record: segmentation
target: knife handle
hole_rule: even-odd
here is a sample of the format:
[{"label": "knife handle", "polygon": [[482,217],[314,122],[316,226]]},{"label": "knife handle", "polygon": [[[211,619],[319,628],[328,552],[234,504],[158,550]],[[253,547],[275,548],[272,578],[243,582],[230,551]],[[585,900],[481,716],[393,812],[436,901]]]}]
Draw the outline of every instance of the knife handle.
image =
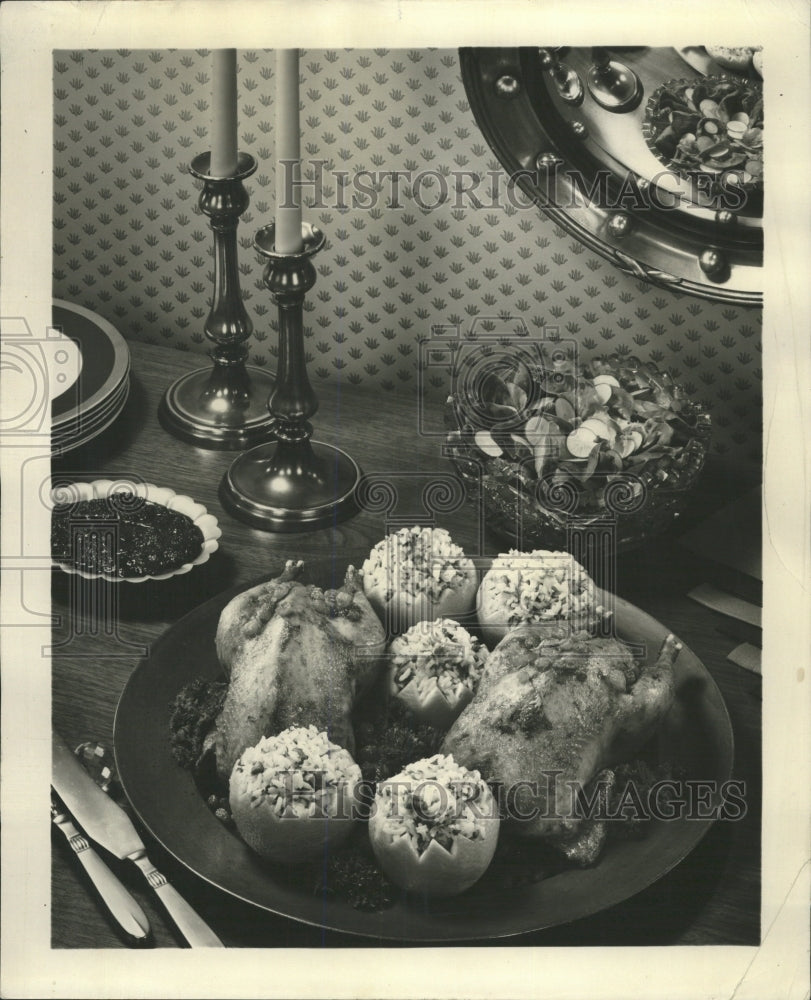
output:
[{"label": "knife handle", "polygon": [[163,874],[159,872],[144,853],[139,852],[129,857],[141,870],[163,904],[166,910],[191,947],[224,947],[223,943],[169,882]]},{"label": "knife handle", "polygon": [[61,830],[110,912],[125,932],[132,938],[140,942],[146,940],[150,934],[150,927],[147,917],[140,906],[70,821],[64,813],[59,813],[53,817],[55,825]]}]

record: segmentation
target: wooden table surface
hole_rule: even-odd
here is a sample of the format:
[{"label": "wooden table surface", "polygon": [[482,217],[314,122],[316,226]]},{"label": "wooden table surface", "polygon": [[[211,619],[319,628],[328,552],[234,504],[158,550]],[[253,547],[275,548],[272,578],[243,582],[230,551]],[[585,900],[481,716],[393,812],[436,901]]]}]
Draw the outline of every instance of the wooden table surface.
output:
[{"label": "wooden table surface", "polygon": [[[53,724],[71,746],[91,738],[111,747],[114,713],[120,694],[140,657],[132,651],[151,643],[184,614],[223,590],[275,572],[286,558],[312,558],[335,553],[341,564],[360,561],[385,532],[384,514],[365,511],[341,525],[310,533],[272,534],[249,528],[222,511],[217,485],[236,453],[209,451],[186,445],[162,430],[155,415],[162,392],[180,375],[206,361],[179,351],[132,343],[132,391],[124,413],[108,431],[79,450],[54,459],[53,472],[61,478],[138,477],[192,496],[218,517],[223,533],[219,549],[206,564],[170,581],[116,586],[118,628],[116,636],[94,635],[71,612],[70,576],[53,571],[53,611],[60,619],[53,641],[66,643],[53,659]],[[619,557],[616,592],[663,623],[688,644],[712,674],[727,704],[735,739],[734,777],[746,783],[747,816],[736,822],[716,823],[693,852],[673,871],[636,896],[608,910],[561,927],[509,939],[515,945],[758,944],[760,932],[761,680],[725,659],[739,640],[729,633],[729,622],[685,597],[691,588],[711,578],[713,568],[679,545],[676,531],[649,546]],[[400,492],[400,511],[413,515],[419,491],[433,476],[451,471],[441,452],[441,437],[417,434],[417,404],[412,395],[379,394],[370,389],[316,385],[321,404],[314,435],[349,451],[365,472],[385,474]],[[145,835],[149,855],[229,947],[373,947],[375,943],[323,931],[266,913],[207,886]],[[126,947],[91,894],[85,877],[61,834],[55,831],[52,841],[52,943],[55,948]],[[104,857],[147,912],[158,948],[185,945],[133,866]],[[709,466],[693,508],[682,523],[717,508],[741,487]],[[480,537],[471,507],[467,506],[438,520],[470,554]],[[505,545],[484,531],[485,555],[504,551]],[[439,407],[426,407],[428,427],[441,427]]]}]

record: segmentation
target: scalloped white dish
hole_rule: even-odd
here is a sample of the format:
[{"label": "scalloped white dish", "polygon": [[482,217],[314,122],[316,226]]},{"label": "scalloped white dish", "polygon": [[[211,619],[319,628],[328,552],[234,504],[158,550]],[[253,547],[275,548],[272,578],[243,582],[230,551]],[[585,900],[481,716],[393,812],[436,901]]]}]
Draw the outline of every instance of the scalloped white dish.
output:
[{"label": "scalloped white dish", "polygon": [[86,579],[102,579],[115,583],[142,583],[148,580],[163,580],[187,573],[196,566],[205,563],[219,546],[219,539],[222,533],[216,517],[208,512],[206,507],[186,495],[180,494],[169,488],[147,483],[105,479],[89,482],[61,484],[51,488],[47,501],[52,509],[57,505],[106,498],[117,493],[130,493],[185,515],[199,528],[203,535],[203,542],[199,556],[169,572],[153,575],[122,577],[108,573],[90,572],[76,567],[68,563],[54,561],[53,565],[71,575],[78,575]]}]

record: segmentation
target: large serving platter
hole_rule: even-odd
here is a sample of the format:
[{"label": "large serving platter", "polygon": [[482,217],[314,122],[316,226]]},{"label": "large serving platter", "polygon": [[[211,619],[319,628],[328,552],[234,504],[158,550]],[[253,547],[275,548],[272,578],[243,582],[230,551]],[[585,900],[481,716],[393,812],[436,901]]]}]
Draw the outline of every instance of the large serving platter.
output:
[{"label": "large serving platter", "polygon": [[[269,912],[311,925],[368,938],[416,944],[499,939],[563,924],[608,908],[645,889],[683,860],[704,836],[713,821],[684,818],[655,822],[644,839],[613,841],[594,868],[568,869],[539,882],[511,888],[489,885],[486,880],[460,896],[443,900],[399,898],[390,909],[365,913],[339,897],[316,892],[311,880],[298,881],[261,860],[209,810],[190,773],[174,762],[168,737],[171,702],[183,686],[198,677],[221,678],[213,643],[220,612],[242,586],[212,598],[170,627],[132,674],[122,694],[115,717],[114,738],[116,761],[123,788],[138,818],[156,840],[180,862],[214,888]],[[685,646],[676,661],[676,699],[658,734],[660,760],[669,760],[689,778],[722,783],[731,777],[734,742],[729,718],[720,691],[699,659]],[[644,648],[649,659],[656,656],[668,629],[628,602],[603,595],[614,615],[619,636]],[[307,581],[333,587],[337,568],[330,558],[306,566]]]},{"label": "large serving platter", "polygon": [[[636,104],[620,113],[602,108],[591,96],[585,82],[594,59],[590,49],[563,49],[558,57],[582,79],[584,95],[580,103],[566,102],[556,89],[540,48],[463,48],[460,53],[462,75],[471,108],[481,131],[509,177],[515,178],[527,204],[532,202],[582,243],[634,277],[675,290],[719,301],[749,305],[762,303],[763,225],[761,192],[722,203],[665,168],[646,145],[643,128],[648,100],[665,82],[691,77],[691,68],[675,48],[610,49],[612,57],[635,70],[642,88]],[[704,74],[696,69],[692,74],[697,80]]]}]

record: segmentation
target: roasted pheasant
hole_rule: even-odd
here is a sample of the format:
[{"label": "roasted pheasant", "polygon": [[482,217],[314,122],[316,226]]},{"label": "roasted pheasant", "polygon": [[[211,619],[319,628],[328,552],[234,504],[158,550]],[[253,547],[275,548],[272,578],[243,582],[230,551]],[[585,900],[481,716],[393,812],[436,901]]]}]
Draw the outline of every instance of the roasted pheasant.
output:
[{"label": "roasted pheasant", "polygon": [[288,562],[281,576],[238,595],[222,611],[216,635],[217,654],[230,682],[224,704],[206,746],[216,752],[217,773],[226,781],[240,753],[266,736],[274,735],[292,725],[310,726],[326,731],[330,740],[354,752],[354,737],[351,715],[354,704],[377,676],[385,643],[384,629],[366,599],[354,567],[349,567],[342,588],[327,591],[298,582],[303,563]]},{"label": "roasted pheasant", "polygon": [[506,802],[515,832],[528,837],[546,838],[571,858],[587,864],[596,859],[605,835],[604,827],[572,811],[570,782],[585,790],[597,776],[614,777],[603,770],[628,759],[647,741],[674,698],[673,664],[681,646],[672,634],[666,638],[655,664],[646,666],[636,663],[629,648],[614,638],[594,638],[585,633],[553,635],[530,626],[513,629],[496,647],[489,658],[477,693],[446,735],[441,752],[452,755],[461,764],[497,781],[507,796]]}]

